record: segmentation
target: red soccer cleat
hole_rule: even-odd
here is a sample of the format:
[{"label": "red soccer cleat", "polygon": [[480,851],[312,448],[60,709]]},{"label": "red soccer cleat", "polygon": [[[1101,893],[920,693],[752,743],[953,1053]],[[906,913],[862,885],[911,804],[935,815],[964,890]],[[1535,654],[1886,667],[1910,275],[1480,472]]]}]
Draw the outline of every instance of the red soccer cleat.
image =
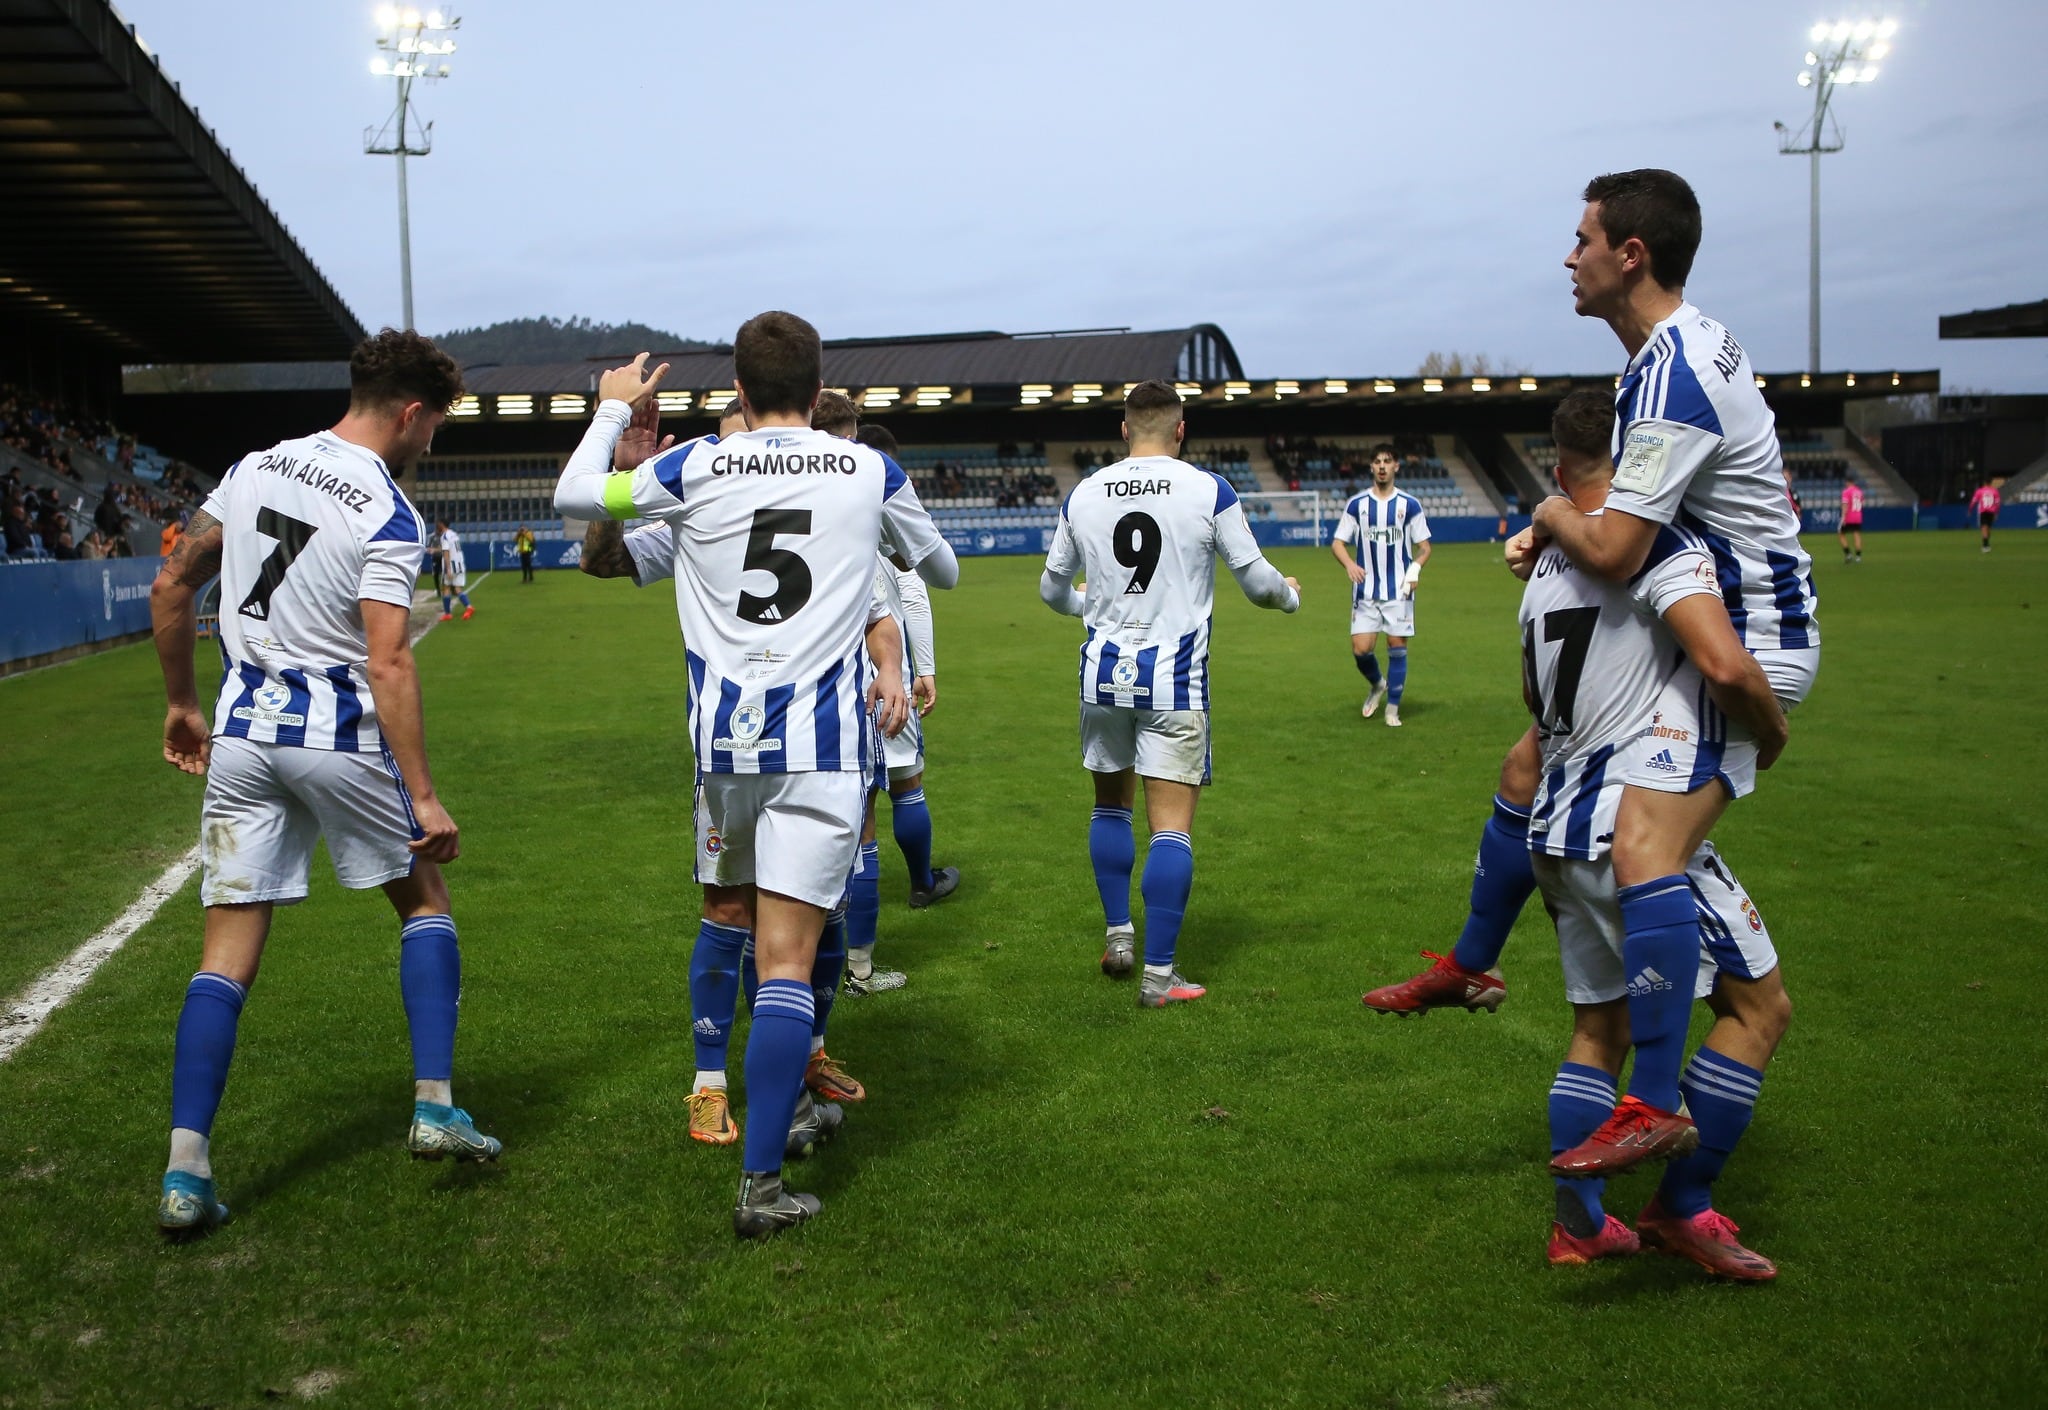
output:
[{"label": "red soccer cleat", "polygon": [[453,619],[452,614],[444,612],[438,615],[437,621],[441,622],[445,622]]},{"label": "red soccer cleat", "polygon": [[1579,1145],[1554,1157],[1549,1166],[1552,1174],[1569,1178],[1616,1175],[1648,1160],[1661,1160],[1691,1153],[1698,1145],[1698,1130],[1681,1102],[1679,1112],[1666,1112],[1633,1096],[1625,1096],[1610,1117]]},{"label": "red soccer cleat", "polygon": [[466,621],[472,618],[475,614],[475,609],[473,605],[466,608],[461,615],[461,619]]},{"label": "red soccer cleat", "polygon": [[1742,1245],[1736,1237],[1740,1230],[1734,1222],[1711,1208],[1689,1218],[1672,1215],[1664,1210],[1660,1197],[1654,1197],[1638,1216],[1636,1228],[1644,1248],[1691,1260],[1711,1274],[1740,1281],[1762,1282],[1774,1279],[1778,1271],[1768,1259]]},{"label": "red soccer cleat", "polygon": [[1471,1011],[1496,1012],[1506,995],[1505,983],[1493,972],[1467,970],[1450,957],[1423,950],[1423,956],[1434,961],[1432,967],[1407,981],[1374,989],[1362,995],[1361,1003],[1377,1011],[1404,1016],[1438,1007],[1461,1007]]},{"label": "red soccer cleat", "polygon": [[1628,1256],[1637,1253],[1642,1245],[1637,1233],[1613,1215],[1605,1215],[1604,1227],[1597,1234],[1581,1239],[1566,1231],[1562,1223],[1554,1221],[1547,1253],[1550,1265],[1583,1265],[1602,1259]]}]

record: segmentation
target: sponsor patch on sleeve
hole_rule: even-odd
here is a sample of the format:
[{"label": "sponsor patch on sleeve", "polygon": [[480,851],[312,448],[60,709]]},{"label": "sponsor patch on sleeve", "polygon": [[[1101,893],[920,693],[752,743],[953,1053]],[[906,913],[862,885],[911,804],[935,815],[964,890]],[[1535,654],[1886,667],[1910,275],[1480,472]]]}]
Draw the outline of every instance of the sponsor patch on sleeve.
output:
[{"label": "sponsor patch on sleeve", "polygon": [[1646,430],[1631,430],[1627,436],[1613,481],[1614,488],[1645,495],[1654,494],[1663,479],[1670,449],[1670,436]]}]

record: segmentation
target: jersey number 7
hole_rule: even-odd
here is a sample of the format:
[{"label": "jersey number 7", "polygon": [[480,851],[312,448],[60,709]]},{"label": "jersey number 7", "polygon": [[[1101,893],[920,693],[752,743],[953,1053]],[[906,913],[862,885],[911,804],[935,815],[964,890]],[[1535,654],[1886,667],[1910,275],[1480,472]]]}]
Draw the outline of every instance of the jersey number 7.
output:
[{"label": "jersey number 7", "polygon": [[1542,617],[1543,640],[1546,644],[1562,642],[1556,664],[1553,697],[1544,700],[1536,657],[1536,622],[1523,624],[1523,665],[1527,695],[1538,704],[1537,719],[1539,730],[1548,735],[1570,734],[1573,730],[1576,696],[1599,617],[1599,607],[1581,607],[1553,610]]},{"label": "jersey number 7", "polygon": [[263,562],[257,580],[238,609],[240,614],[259,620],[268,620],[272,596],[282,584],[291,567],[317,531],[317,527],[265,506],[259,508],[256,524],[259,533],[277,540],[276,545]]}]

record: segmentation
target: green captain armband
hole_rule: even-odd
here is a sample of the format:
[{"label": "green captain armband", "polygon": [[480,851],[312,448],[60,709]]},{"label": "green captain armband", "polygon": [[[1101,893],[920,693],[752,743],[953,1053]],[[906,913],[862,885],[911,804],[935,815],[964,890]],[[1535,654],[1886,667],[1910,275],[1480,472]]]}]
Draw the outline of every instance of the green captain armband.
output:
[{"label": "green captain armband", "polygon": [[604,510],[613,520],[626,521],[638,516],[632,496],[633,472],[607,474],[604,485],[602,499]]}]

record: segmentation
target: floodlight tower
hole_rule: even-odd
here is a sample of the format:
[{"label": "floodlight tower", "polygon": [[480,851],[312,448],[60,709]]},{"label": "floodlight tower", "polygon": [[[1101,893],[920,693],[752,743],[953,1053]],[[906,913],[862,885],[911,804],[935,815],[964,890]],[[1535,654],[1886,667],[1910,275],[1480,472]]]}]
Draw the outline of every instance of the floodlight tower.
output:
[{"label": "floodlight tower", "polygon": [[445,35],[460,27],[460,19],[441,11],[384,5],[376,11],[378,55],[369,63],[372,74],[396,80],[396,102],[392,113],[380,128],[365,130],[365,154],[395,156],[397,166],[403,326],[408,330],[414,327],[406,160],[410,156],[423,157],[431,152],[432,122],[421,124],[409,104],[413,82],[447,78],[452,70],[444,58],[456,51],[456,44]]},{"label": "floodlight tower", "polygon": [[1830,106],[1836,86],[1873,82],[1879,75],[1879,62],[1888,56],[1898,25],[1895,20],[1826,21],[1813,26],[1798,85],[1814,90],[1815,104],[1811,118],[1795,132],[1781,123],[1773,124],[1780,137],[1780,154],[1808,156],[1811,168],[1809,279],[1809,374],[1821,371],[1820,288],[1820,156],[1841,150],[1844,138]]}]

